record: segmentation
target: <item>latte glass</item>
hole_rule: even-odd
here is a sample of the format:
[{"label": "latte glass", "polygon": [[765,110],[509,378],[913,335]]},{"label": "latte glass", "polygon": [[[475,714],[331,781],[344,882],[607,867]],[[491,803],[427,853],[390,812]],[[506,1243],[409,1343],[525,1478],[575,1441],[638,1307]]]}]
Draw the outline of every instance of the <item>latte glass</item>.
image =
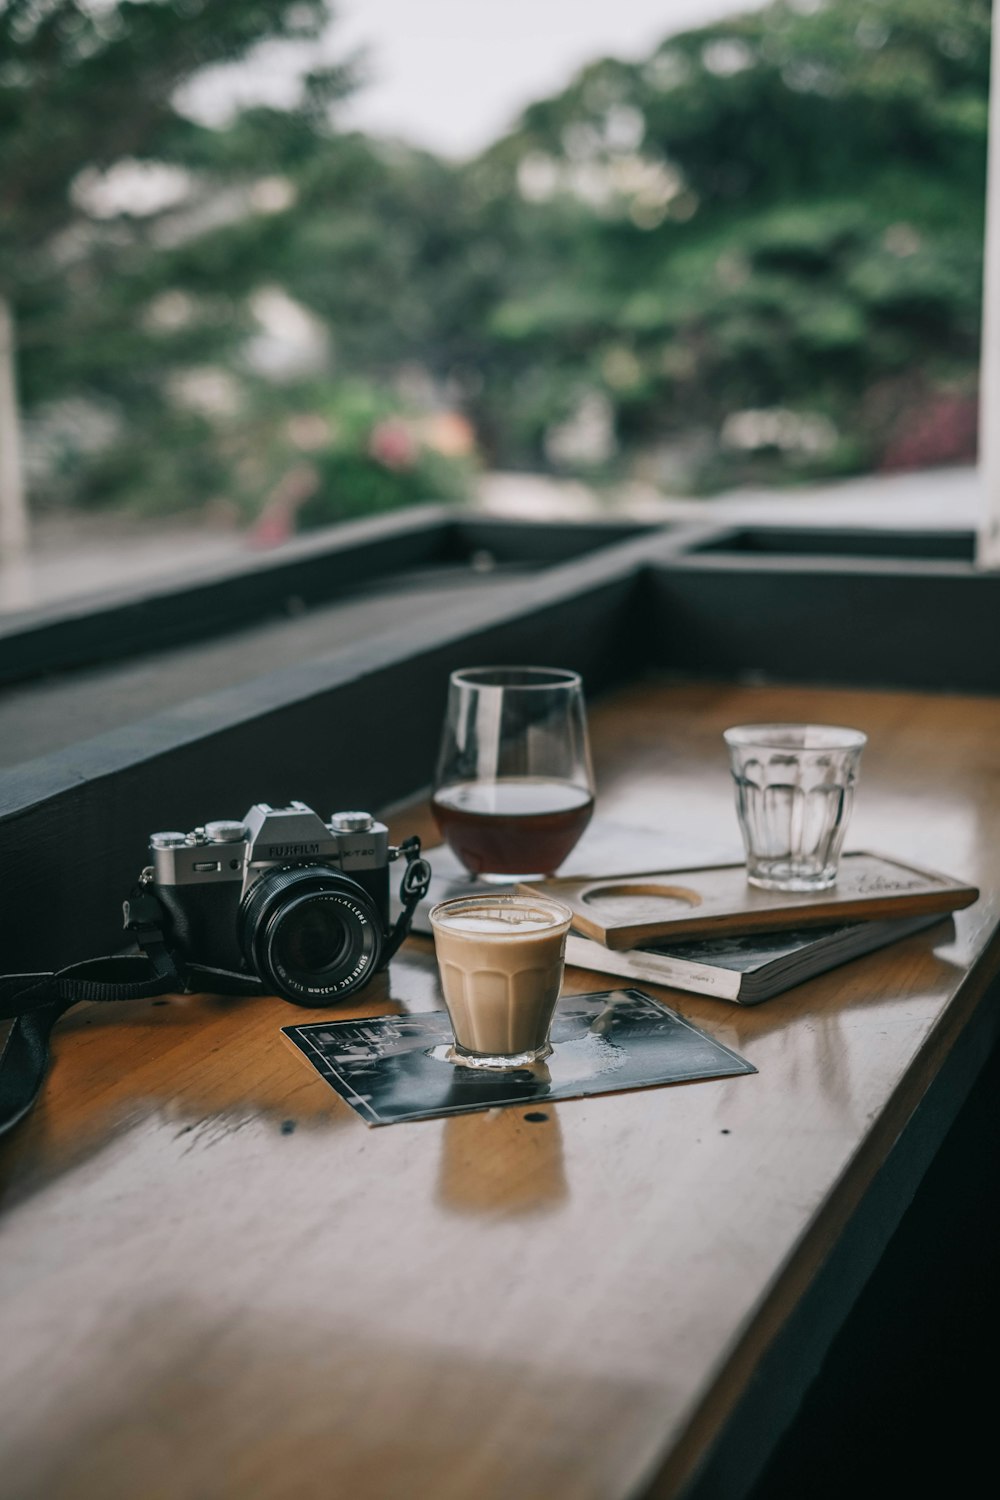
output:
[{"label": "latte glass", "polygon": [[725,730],[735,787],[738,818],[746,853],[748,882],[763,889],[794,892],[819,891],[834,886],[866,735],[857,729],[813,724],[750,724]]},{"label": "latte glass", "polygon": [[566,938],[573,915],[568,908],[548,898],[498,894],[461,897],[436,904],[430,913],[445,1001],[455,1036],[452,1060],[470,1067],[507,1069],[530,1066],[550,1054],[549,1032],[562,981]]}]

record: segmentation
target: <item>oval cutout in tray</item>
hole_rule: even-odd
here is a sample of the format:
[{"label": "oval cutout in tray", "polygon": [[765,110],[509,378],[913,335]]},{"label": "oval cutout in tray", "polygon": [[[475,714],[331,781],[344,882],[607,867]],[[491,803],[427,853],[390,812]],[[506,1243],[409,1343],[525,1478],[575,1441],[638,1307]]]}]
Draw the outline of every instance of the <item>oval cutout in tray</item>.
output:
[{"label": "oval cutout in tray", "polygon": [[675,916],[680,911],[700,906],[702,898],[697,892],[680,886],[650,883],[615,882],[598,884],[582,891],[581,901],[599,917],[617,922],[624,921],[639,922],[654,921]]}]

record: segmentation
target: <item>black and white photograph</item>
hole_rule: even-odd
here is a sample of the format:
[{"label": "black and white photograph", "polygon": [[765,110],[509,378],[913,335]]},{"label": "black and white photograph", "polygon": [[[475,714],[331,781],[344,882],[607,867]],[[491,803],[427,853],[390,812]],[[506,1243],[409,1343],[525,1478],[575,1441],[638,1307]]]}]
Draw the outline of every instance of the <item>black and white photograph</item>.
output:
[{"label": "black and white photograph", "polygon": [[633,988],[566,997],[557,1008],[552,1030],[552,1054],[540,1064],[508,1071],[466,1067],[450,1058],[452,1032],[446,1012],[286,1027],[281,1031],[343,1098],[372,1126],[516,1104],[535,1104],[629,1089],[756,1072],[751,1064],[654,999]]}]

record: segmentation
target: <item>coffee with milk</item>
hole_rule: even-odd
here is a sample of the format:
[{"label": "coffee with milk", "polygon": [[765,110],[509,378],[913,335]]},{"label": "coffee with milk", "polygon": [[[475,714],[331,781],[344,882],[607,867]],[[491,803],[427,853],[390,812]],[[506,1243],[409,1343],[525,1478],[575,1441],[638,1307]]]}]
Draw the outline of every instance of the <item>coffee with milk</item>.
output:
[{"label": "coffee with milk", "polygon": [[489,895],[460,898],[438,904],[430,913],[446,1005],[454,1029],[456,1060],[471,1066],[516,1067],[538,1061],[550,1052],[549,1029],[562,982],[565,942],[572,915],[568,908],[547,898]]}]

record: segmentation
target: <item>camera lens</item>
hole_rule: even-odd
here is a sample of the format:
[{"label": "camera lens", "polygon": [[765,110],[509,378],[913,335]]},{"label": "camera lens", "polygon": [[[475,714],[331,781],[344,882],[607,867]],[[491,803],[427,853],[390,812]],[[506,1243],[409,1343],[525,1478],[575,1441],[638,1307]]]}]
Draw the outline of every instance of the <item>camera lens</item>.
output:
[{"label": "camera lens", "polygon": [[268,870],[247,894],[240,912],[240,938],[245,958],[274,992],[295,1003],[311,1006],[328,1005],[360,989],[379,966],[383,941],[378,911],[363,888],[339,871],[318,866]]},{"label": "camera lens", "polygon": [[288,964],[299,972],[317,974],[331,971],[342,961],[349,946],[348,934],[343,926],[331,921],[328,908],[317,901],[307,899],[288,911],[281,924],[281,946]]}]

